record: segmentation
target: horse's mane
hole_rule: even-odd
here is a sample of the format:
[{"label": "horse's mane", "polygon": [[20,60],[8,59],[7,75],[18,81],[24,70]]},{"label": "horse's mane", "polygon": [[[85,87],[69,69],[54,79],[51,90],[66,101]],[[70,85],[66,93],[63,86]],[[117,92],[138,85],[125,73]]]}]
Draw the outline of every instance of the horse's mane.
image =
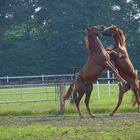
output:
[{"label": "horse's mane", "polygon": [[114,25],[113,24],[113,28],[116,30],[118,37],[119,35],[120,44],[121,46],[125,46],[126,38],[123,31]]}]

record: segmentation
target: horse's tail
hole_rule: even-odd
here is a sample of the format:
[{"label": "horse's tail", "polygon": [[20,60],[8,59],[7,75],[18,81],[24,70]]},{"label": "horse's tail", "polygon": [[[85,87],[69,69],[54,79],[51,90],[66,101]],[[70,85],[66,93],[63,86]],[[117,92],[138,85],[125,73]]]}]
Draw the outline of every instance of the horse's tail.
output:
[{"label": "horse's tail", "polygon": [[[131,101],[132,102],[132,106],[135,106],[137,102],[136,103],[136,98],[134,94],[133,95]],[[139,83],[139,99],[140,97],[140,81],[138,81]]]},{"label": "horse's tail", "polygon": [[64,105],[66,102],[74,91],[75,89],[75,82],[73,82],[70,86],[66,94],[64,95],[63,99]]}]

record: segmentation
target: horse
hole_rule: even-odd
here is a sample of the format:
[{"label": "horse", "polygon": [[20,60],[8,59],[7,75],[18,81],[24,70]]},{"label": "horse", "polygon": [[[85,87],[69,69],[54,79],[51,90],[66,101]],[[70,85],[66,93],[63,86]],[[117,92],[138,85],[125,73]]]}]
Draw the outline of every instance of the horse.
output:
[{"label": "horse", "polygon": [[93,87],[92,83],[96,80],[104,69],[107,68],[111,69],[117,77],[119,82],[123,83],[121,84],[126,84],[126,81],[119,75],[117,70],[113,65],[110,60],[109,54],[106,52],[103,46],[98,37],[101,32],[103,32],[104,28],[101,26],[93,26],[95,27],[86,28],[85,30],[87,34],[85,39],[86,45],[88,49],[88,58],[86,63],[80,71],[77,76],[75,80],[70,86],[66,94],[64,95],[63,99],[64,105],[73,92],[74,90],[75,92],[73,93],[78,93],[78,96],[75,102],[78,113],[81,118],[83,118],[83,116],[80,110],[79,104],[85,92],[85,102],[87,110],[88,113],[90,117],[95,117],[95,115],[91,113],[89,105],[89,101]]},{"label": "horse", "polygon": [[112,48],[111,49],[109,48],[105,50],[110,52],[111,55],[112,50],[116,52],[117,54],[121,54],[121,55],[120,59],[119,57],[110,56],[113,61],[115,66],[119,72],[120,75],[126,80],[128,84],[127,85],[123,87],[119,87],[119,94],[118,101],[117,105],[113,111],[110,115],[113,116],[118,109],[122,102],[123,96],[127,91],[131,89],[134,94],[135,98],[136,98],[135,101],[137,102],[138,106],[138,113],[140,117],[140,81],[138,79],[137,72],[136,72],[132,63],[128,55],[127,49],[125,44],[126,40],[125,36],[123,31],[116,26],[114,25],[112,25],[106,28],[105,29],[102,34],[103,35],[109,36],[113,37],[114,41],[114,44]]}]

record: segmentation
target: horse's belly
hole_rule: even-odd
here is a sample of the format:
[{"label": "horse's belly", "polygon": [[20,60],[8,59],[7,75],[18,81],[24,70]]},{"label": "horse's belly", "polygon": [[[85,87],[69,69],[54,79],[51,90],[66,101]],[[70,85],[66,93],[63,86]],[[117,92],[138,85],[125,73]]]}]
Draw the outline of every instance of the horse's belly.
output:
[{"label": "horse's belly", "polygon": [[126,81],[130,81],[136,78],[136,73],[132,65],[125,63],[127,62],[121,63],[117,62],[119,63],[115,63],[115,67],[118,69],[120,76],[126,80]]},{"label": "horse's belly", "polygon": [[87,81],[93,81],[98,79],[99,77],[99,76],[103,70],[103,68],[101,67],[95,67],[92,69],[93,68],[85,70],[84,73],[84,80]]}]

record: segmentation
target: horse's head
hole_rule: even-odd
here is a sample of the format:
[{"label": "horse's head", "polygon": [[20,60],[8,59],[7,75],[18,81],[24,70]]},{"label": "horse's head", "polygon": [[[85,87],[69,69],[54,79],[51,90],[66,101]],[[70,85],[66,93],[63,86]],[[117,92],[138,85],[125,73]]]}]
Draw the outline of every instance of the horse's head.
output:
[{"label": "horse's head", "polygon": [[[98,25],[98,26],[89,27],[84,30],[87,32],[87,34],[85,38],[86,46],[89,47],[91,43],[92,44],[92,41],[91,40],[93,40],[93,38],[95,38],[98,37],[103,32],[105,27],[103,25]],[[95,44],[94,45],[95,46]],[[93,45],[92,46],[93,46]]]},{"label": "horse's head", "polygon": [[117,27],[114,25],[112,25],[104,29],[104,32],[103,30],[102,35],[111,36],[115,36],[117,33]]},{"label": "horse's head", "polygon": [[112,25],[104,29],[104,32],[103,30],[102,35],[111,36],[115,38],[116,36],[120,42],[121,45],[124,45],[125,43],[125,39],[126,41],[125,36],[122,30],[117,27],[118,26]]},{"label": "horse's head", "polygon": [[89,27],[84,30],[89,34],[87,35],[93,35],[93,34],[98,36],[99,35],[104,31],[105,27],[104,25],[99,25],[97,26]]}]

